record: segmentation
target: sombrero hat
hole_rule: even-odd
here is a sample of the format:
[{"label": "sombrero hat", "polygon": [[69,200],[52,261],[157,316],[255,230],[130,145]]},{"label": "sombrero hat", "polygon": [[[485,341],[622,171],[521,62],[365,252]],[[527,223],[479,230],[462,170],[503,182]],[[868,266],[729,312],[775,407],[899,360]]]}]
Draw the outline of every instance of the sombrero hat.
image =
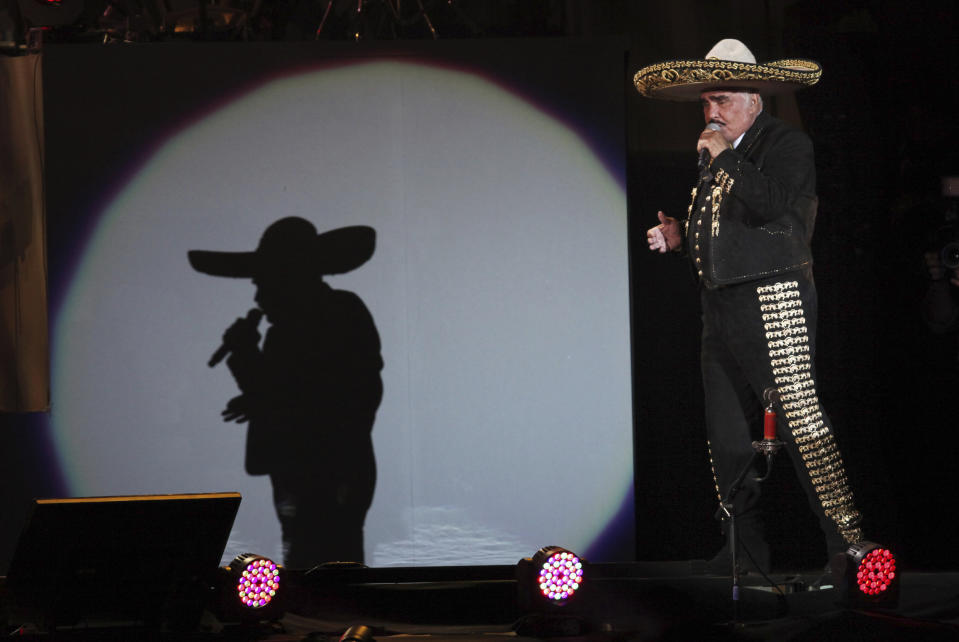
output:
[{"label": "sombrero hat", "polygon": [[348,226],[318,234],[314,225],[307,220],[297,217],[287,217],[274,222],[264,232],[256,249],[252,251],[234,252],[199,250],[188,251],[188,258],[192,267],[200,272],[216,276],[240,278],[251,278],[268,273],[295,272],[319,275],[330,275],[348,272],[362,265],[374,254],[376,237],[375,229],[365,226]]},{"label": "sombrero hat", "polygon": [[805,59],[787,59],[757,64],[754,56],[741,41],[733,39],[724,39],[717,43],[706,55],[704,60],[673,60],[646,66],[634,74],[634,84],[641,95],[653,98],[681,101],[699,100],[701,92],[719,89],[742,89],[755,90],[764,94],[785,93],[816,84],[821,76],[822,70],[819,63]]}]

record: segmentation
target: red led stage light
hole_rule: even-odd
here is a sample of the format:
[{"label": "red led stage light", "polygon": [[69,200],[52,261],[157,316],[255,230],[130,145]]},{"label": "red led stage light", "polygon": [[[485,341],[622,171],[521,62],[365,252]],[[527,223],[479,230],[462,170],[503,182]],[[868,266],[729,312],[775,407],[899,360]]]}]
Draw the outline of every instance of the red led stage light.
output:
[{"label": "red led stage light", "polygon": [[897,561],[891,550],[872,542],[864,541],[852,545],[844,552],[836,555],[831,561],[831,568],[840,596],[840,603],[852,608],[895,608],[898,604],[900,577]]},{"label": "red led stage light", "polygon": [[884,548],[874,548],[867,553],[858,566],[856,578],[858,587],[861,592],[870,596],[876,596],[889,589],[896,577],[896,561],[892,552]]}]

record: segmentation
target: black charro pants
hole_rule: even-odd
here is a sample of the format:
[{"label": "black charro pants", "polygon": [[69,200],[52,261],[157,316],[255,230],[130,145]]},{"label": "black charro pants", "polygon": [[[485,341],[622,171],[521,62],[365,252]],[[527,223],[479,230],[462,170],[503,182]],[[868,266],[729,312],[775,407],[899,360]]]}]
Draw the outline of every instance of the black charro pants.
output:
[{"label": "black charro pants", "polygon": [[[819,401],[816,389],[814,363],[817,304],[816,291],[811,272],[806,270],[737,285],[701,290],[703,325],[701,353],[708,442],[718,496],[726,499],[730,487],[754,454],[751,442],[762,437],[763,393],[771,387],[781,395],[777,435],[783,442],[811,507],[820,522],[830,554],[843,550],[849,544],[863,540],[858,515],[829,419]],[[760,485],[752,479],[756,471],[752,471],[733,502],[739,539],[761,566],[768,566],[768,553],[758,509]]]}]

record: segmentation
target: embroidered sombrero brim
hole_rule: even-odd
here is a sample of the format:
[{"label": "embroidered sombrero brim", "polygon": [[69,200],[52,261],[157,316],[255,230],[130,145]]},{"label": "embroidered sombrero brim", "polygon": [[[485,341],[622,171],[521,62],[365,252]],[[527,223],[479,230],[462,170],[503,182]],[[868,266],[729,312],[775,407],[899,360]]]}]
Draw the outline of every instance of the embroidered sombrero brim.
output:
[{"label": "embroidered sombrero brim", "polygon": [[738,88],[755,90],[765,94],[778,94],[790,92],[816,84],[821,77],[822,69],[819,63],[805,59],[788,59],[760,64],[714,59],[701,60],[679,60],[662,62],[642,68],[634,76],[634,85],[641,95],[652,98],[680,101],[697,101],[702,92],[728,88]]}]

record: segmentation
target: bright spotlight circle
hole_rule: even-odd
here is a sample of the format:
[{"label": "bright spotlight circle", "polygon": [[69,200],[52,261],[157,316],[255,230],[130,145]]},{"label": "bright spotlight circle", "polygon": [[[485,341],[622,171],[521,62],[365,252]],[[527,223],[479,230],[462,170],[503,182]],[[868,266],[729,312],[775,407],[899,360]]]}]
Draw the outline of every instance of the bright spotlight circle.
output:
[{"label": "bright spotlight circle", "polygon": [[[244,496],[227,553],[251,549],[281,555],[269,480],[243,471],[245,427],[222,422],[219,413],[238,390],[226,368],[205,365],[227,326],[251,307],[253,291],[250,281],[209,277],[192,271],[185,257],[189,249],[249,250],[269,224],[283,216],[302,216],[322,231],[359,223],[376,228],[377,252],[363,268],[331,279],[331,285],[358,293],[374,316],[383,346],[385,394],[373,430],[379,481],[366,524],[366,557],[375,565],[505,563],[557,536],[582,550],[595,540],[622,505],[632,486],[632,424],[625,194],[621,185],[580,135],[528,101],[471,72],[408,62],[376,60],[309,71],[272,80],[186,125],[165,140],[103,210],[56,317],[53,335],[53,428],[61,466],[75,496],[237,490]],[[541,444],[559,440],[569,452],[581,453],[577,481],[556,494],[554,478],[529,471]],[[556,514],[576,515],[558,524]]]}]

